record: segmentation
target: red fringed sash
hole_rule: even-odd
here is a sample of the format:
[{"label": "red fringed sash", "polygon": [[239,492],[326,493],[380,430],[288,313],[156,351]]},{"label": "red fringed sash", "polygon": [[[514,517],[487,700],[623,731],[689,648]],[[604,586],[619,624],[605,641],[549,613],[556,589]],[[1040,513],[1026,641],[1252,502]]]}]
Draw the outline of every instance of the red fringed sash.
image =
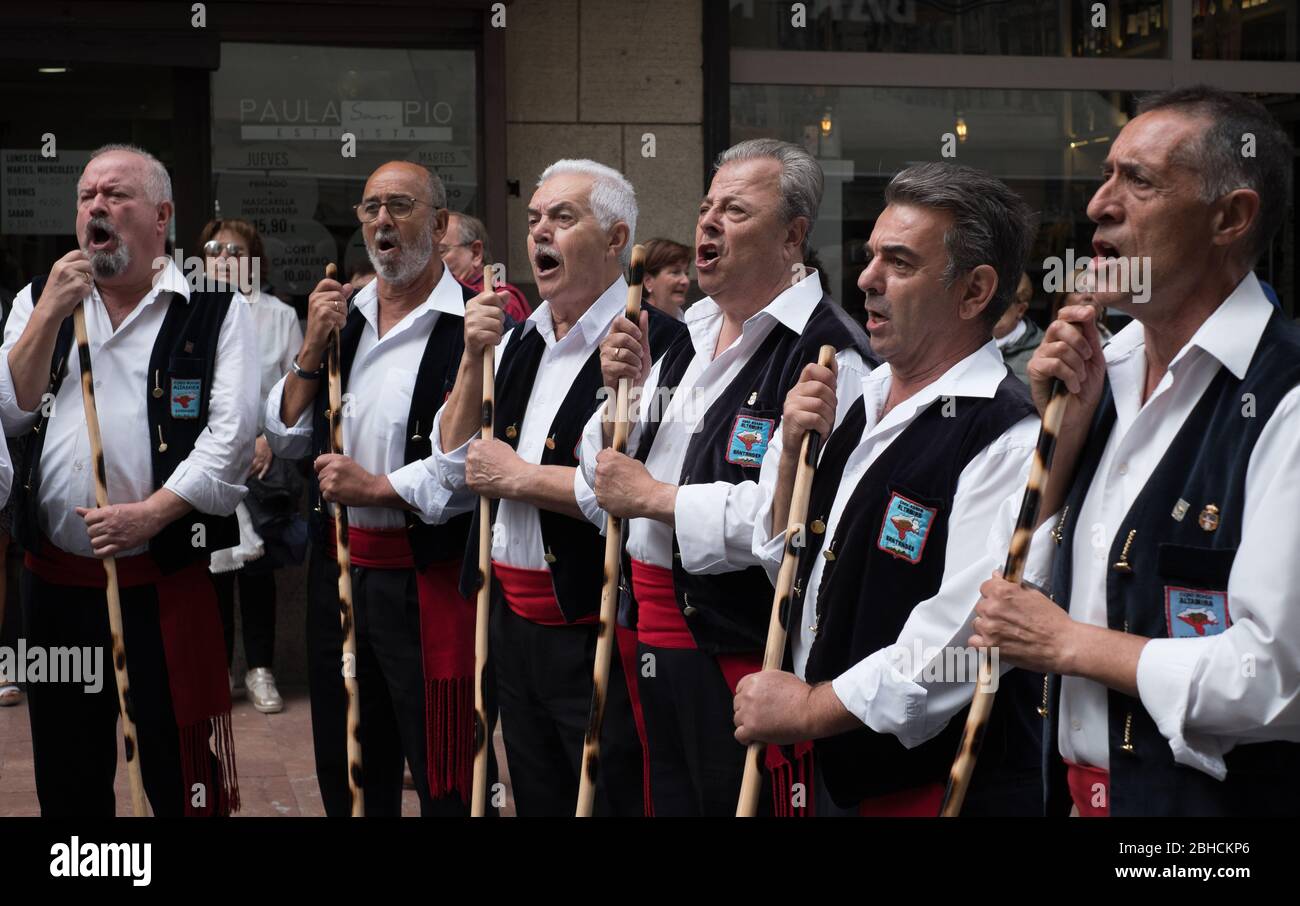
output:
[{"label": "red fringed sash", "polygon": [[[186,815],[229,815],[240,807],[231,718],[231,701],[222,630],[215,590],[203,559],[165,576],[149,554],[116,559],[119,588],[155,585],[169,688],[179,735]],[[107,579],[101,560],[69,554],[46,539],[39,555],[27,552],[24,565],[43,581],[53,585],[106,589]],[[214,743],[221,776],[215,802],[209,801],[204,809],[193,807],[195,783],[206,788],[210,781],[210,736]]]},{"label": "red fringed sash", "polygon": [[[454,791],[467,803],[471,795],[474,748],[474,663],[475,601],[459,595],[458,584],[461,561],[435,563],[416,573],[426,706],[427,777],[432,798],[442,798]],[[348,532],[351,564],[372,569],[416,569],[405,529],[365,529],[350,525]],[[336,559],[332,523],[326,552],[330,559]]]}]

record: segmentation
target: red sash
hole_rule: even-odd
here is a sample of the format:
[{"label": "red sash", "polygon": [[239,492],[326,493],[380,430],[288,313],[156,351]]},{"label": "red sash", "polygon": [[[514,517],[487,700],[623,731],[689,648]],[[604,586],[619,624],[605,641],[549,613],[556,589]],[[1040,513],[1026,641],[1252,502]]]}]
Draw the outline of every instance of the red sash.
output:
[{"label": "red sash", "polygon": [[[693,649],[697,646],[677,603],[671,570],[633,559],[631,575],[638,611],[638,634],[640,641],[650,646],[677,649]],[[787,758],[779,746],[769,745],[765,748],[764,765],[769,774],[772,786],[775,817],[804,817],[813,815],[813,745],[811,741],[802,741],[794,745],[793,760]],[[762,670],[762,653],[720,654],[715,657],[733,697],[741,677]],[[804,785],[805,806],[793,807],[791,792],[795,781]]]},{"label": "red sash", "polygon": [[565,619],[555,596],[551,571],[547,569],[533,569],[511,566],[492,560],[493,572],[502,589],[507,604],[514,613],[536,624],[553,627],[572,625],[585,625],[597,622],[599,617],[597,613],[590,614],[570,623]]},{"label": "red sash", "polygon": [[[430,796],[441,799],[455,790],[466,803],[470,800],[474,754],[474,644],[476,611],[475,600],[462,597],[458,589],[461,561],[434,563],[416,573],[423,671],[425,682],[427,755]],[[348,535],[351,564],[380,570],[415,569],[406,529],[367,529],[349,526]],[[326,552],[330,559],[336,559],[335,534],[331,521]]]},{"label": "red sash", "polygon": [[[231,700],[222,629],[215,590],[203,558],[178,571],[164,576],[151,556],[146,554],[116,559],[119,588],[155,585],[168,683],[179,735],[186,815],[226,815],[238,810],[240,805],[231,720]],[[52,585],[106,589],[107,579],[102,560],[69,554],[45,538],[39,555],[27,551],[24,565],[41,580]],[[215,801],[200,809],[193,806],[195,784],[210,785],[210,736],[214,741],[221,777]]]},{"label": "red sash", "polygon": [[[1109,817],[1109,772],[1095,767],[1080,765],[1066,760],[1067,770],[1067,783],[1072,798],[1080,817]],[[1101,784],[1103,805],[1099,807],[1091,804],[1095,795],[1094,788],[1095,784]]]},{"label": "red sash", "polygon": [[933,783],[863,800],[858,806],[858,815],[864,817],[936,817],[942,805],[946,789],[945,783]]}]

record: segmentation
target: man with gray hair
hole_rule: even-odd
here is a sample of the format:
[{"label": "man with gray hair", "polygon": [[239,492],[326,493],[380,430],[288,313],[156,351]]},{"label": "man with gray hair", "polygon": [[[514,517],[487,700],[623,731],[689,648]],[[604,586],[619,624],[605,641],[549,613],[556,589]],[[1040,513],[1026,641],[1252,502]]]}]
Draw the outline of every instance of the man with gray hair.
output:
[{"label": "man with gray hair", "polygon": [[[784,744],[813,739],[817,802],[822,814],[936,815],[977,676],[978,654],[954,650],[966,640],[979,584],[1006,552],[986,545],[987,526],[1014,487],[1024,488],[1039,425],[1027,389],[1003,363],[992,328],[1011,303],[1033,236],[1033,219],[1025,203],[1003,183],[981,171],[949,163],[929,163],[902,170],[885,189],[885,206],[866,244],[868,263],[860,276],[873,349],[885,363],[865,378],[810,364],[784,402],[783,430],[764,458],[761,481],[765,502],[753,538],[753,549],[775,575],[788,540],[785,529],[801,438],[810,429],[827,438],[811,490],[806,541],[791,601],[790,650],[793,673],[766,671],[742,680],[735,701],[736,738]],[[966,813],[1033,814],[1040,808],[1035,704],[1042,677],[1005,675]]]},{"label": "man with gray hair", "polygon": [[[28,645],[110,647],[101,557],[116,556],[126,654],[145,790],[156,815],[224,814],[238,807],[223,636],[207,555],[239,541],[234,511],[244,494],[257,424],[257,346],[243,295],[220,287],[210,292],[191,287],[164,249],[173,210],[170,181],[160,161],[137,147],[112,144],[95,151],[78,181],[76,231],[80,244],[17,296],[0,351],[0,416],[9,435],[32,431],[16,487],[14,536],[27,551],[22,585]],[[96,695],[55,683],[28,685],[37,790],[44,815],[113,815],[118,701],[111,681]],[[81,305],[85,313],[103,443],[103,464],[110,505],[97,508],[78,357],[72,350],[73,313]]]},{"label": "man with gray hair", "polygon": [[1148,260],[1150,296],[1143,302],[1133,287],[1111,285],[1097,300],[1135,318],[1102,349],[1091,304],[1063,307],[1028,368],[1034,399],[1043,407],[1053,379],[1063,380],[1070,396],[1025,578],[1052,596],[993,577],[984,583],[973,629],[980,644],[1000,645],[1003,658],[1053,675],[1043,741],[1049,814],[1065,814],[1072,801],[1082,815],[1296,815],[1300,804],[1294,773],[1300,758],[1300,557],[1300,481],[1300,329],[1271,305],[1253,271],[1285,220],[1295,159],[1291,142],[1261,103],[1216,88],[1193,85],[1145,98],[1113,143],[1087,214],[1096,224],[1092,249],[1102,260]]},{"label": "man with gray hair", "polygon": [[[456,279],[476,292],[482,291],[484,267],[493,263],[489,239],[485,224],[477,218],[464,213],[451,211],[448,216],[446,235],[439,247],[439,254]],[[493,289],[506,297],[505,312],[517,323],[522,323],[532,311],[523,292],[511,284],[498,279]]]},{"label": "man with gray hair", "polygon": [[[481,296],[466,307],[464,354],[455,386],[433,425],[434,457],[446,488],[456,492],[467,490],[493,499],[492,568],[494,607],[490,639],[510,774],[518,815],[573,815],[577,796],[583,743],[592,699],[592,676],[605,541],[583,514],[598,514],[594,496],[577,471],[577,449],[582,429],[603,396],[598,345],[624,310],[628,287],[624,277],[638,216],[633,186],[618,171],[589,160],[561,160],[544,170],[527,208],[529,258],[544,302],[523,324],[503,332],[504,314],[498,296]],[[605,708],[596,814],[641,815],[644,811],[643,759],[623,667],[615,658]],[[479,429],[484,354],[497,345],[495,391],[495,440],[472,440]],[[677,321],[654,311],[647,327],[658,349],[682,331]],[[476,548],[466,552],[462,590],[471,595],[477,583]]]},{"label": "man with gray hair", "polygon": [[[767,138],[738,144],[721,154],[708,192],[700,206],[696,230],[696,265],[705,297],[686,312],[686,334],[665,351],[648,332],[645,312],[640,326],[620,317],[602,347],[601,365],[607,389],[627,377],[641,392],[626,455],[607,449],[611,420],[607,409],[589,420],[582,446],[583,473],[605,510],[630,520],[626,534],[630,568],[629,625],[638,631],[638,661],[654,666],[637,674],[651,761],[650,787],[656,816],[734,815],[746,750],[732,737],[732,694],[741,675],[760,669],[773,588],[751,549],[754,520],[764,497],[757,481],[764,452],[778,430],[781,400],[824,343],[836,347],[843,374],[862,378],[870,355],[866,335],[820,287],[819,275],[803,266],[821,198],[823,177],[819,164],[801,147]],[[763,810],[793,811],[788,788]],[[789,762],[775,750],[768,759],[788,772]]]},{"label": "man with gray hair", "polygon": [[[341,668],[342,648],[333,508],[347,505],[353,588],[366,816],[401,816],[403,763],[410,765],[423,816],[468,816],[473,752],[473,665],[474,601],[458,593],[459,562],[468,537],[470,497],[449,495],[440,487],[432,467],[429,433],[433,417],[455,381],[463,344],[465,307],[479,295],[458,283],[435,250],[445,235],[448,214],[442,180],[418,163],[395,161],[381,165],[368,179],[355,210],[377,278],[354,294],[350,285],[324,278],[310,296],[306,332],[291,372],[269,393],[265,433],[275,455],[290,458],[314,457],[308,597],[307,647],[317,776],[327,815],[346,816],[351,810],[347,756],[347,700]],[[323,363],[333,330],[340,330],[343,452],[329,453],[328,390]]]}]

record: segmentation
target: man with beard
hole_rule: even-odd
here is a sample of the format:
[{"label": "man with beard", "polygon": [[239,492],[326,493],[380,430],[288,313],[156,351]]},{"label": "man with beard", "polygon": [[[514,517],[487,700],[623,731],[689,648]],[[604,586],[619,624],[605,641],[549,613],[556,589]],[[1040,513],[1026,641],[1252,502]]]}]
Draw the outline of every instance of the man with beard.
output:
[{"label": "man with beard", "polygon": [[[608,387],[627,377],[640,389],[643,412],[630,436],[627,455],[603,448],[613,421],[598,416],[589,422],[583,444],[583,469],[603,508],[631,520],[626,534],[639,660],[655,668],[638,673],[651,763],[651,788],[656,816],[734,815],[746,751],[732,736],[732,696],[740,676],[760,669],[773,591],[765,571],[751,551],[754,521],[763,499],[757,480],[762,459],[780,419],[780,403],[806,363],[817,359],[822,344],[834,346],[845,375],[863,376],[870,353],[866,335],[821,288],[819,274],[803,269],[822,194],[823,175],[819,164],[801,147],[767,138],[739,143],[721,154],[708,194],[701,202],[696,230],[697,266],[701,288],[709,295],[686,312],[687,334],[666,351],[653,371],[644,328],[619,317],[602,347],[602,366]],[[788,783],[773,807],[781,816],[792,812]]]},{"label": "man with beard", "polygon": [[[1064,814],[1072,804],[1084,815],[1295,815],[1300,809],[1295,773],[1300,754],[1300,608],[1295,605],[1300,579],[1300,482],[1300,329],[1273,307],[1252,270],[1285,220],[1295,154],[1286,135],[1260,103],[1216,88],[1194,86],[1147,97],[1114,141],[1086,214],[1097,224],[1092,247],[1100,263],[1092,295],[1135,318],[1102,349],[1093,305],[1064,306],[1028,368],[1035,401],[1043,408],[1053,379],[1063,380],[1070,396],[1025,578],[1051,595],[993,577],[983,584],[971,644],[1000,646],[1002,659],[1053,674],[1043,739],[1049,814]],[[1115,282],[1121,263],[1150,268],[1142,287]],[[1250,136],[1253,153],[1243,154],[1243,136]]]},{"label": "man with beard", "polygon": [[[561,160],[546,169],[528,206],[528,246],[534,274],[545,301],[522,325],[503,334],[503,307],[489,295],[467,305],[465,352],[456,386],[434,425],[435,453],[445,485],[498,499],[492,536],[492,574],[505,606],[495,606],[490,639],[511,780],[519,815],[572,815],[576,803],[583,743],[590,707],[604,546],[600,531],[584,519],[584,510],[603,524],[592,494],[575,469],[581,431],[603,395],[598,345],[624,308],[628,286],[621,273],[628,262],[638,212],[632,185],[614,169],[588,160]],[[621,664],[614,658],[605,708],[596,814],[642,815],[644,807],[641,748]],[[494,441],[470,440],[479,429],[483,355],[498,343]],[[681,328],[669,317],[654,311],[648,328],[658,349]],[[469,553],[462,588],[471,592],[477,573]]]},{"label": "man with beard", "polygon": [[[22,590],[28,646],[88,646],[111,650],[101,558],[115,555],[121,590],[123,632],[145,791],[156,815],[223,814],[237,807],[228,681],[217,600],[207,570],[209,553],[239,540],[233,513],[244,493],[257,423],[257,347],[242,296],[225,289],[192,289],[163,249],[174,207],[167,172],[151,154],[131,146],[109,145],[93,153],[78,183],[77,234],[82,243],[18,296],[0,353],[0,415],[9,434],[32,429],[16,503],[15,536],[27,551]],[[113,815],[118,700],[111,676],[94,695],[69,682],[28,685],[37,792],[45,815]],[[85,310],[110,506],[96,507],[78,356],[72,348],[72,312],[80,304]]]},{"label": "man with beard", "polygon": [[[738,740],[784,743],[813,739],[820,814],[936,816],[976,678],[977,652],[962,652],[964,672],[948,666],[967,637],[978,585],[1007,550],[988,547],[987,528],[1013,488],[1024,488],[1039,426],[1027,389],[1003,361],[992,332],[1012,300],[1033,235],[1033,219],[1025,203],[1002,182],[979,170],[949,163],[929,163],[896,173],[884,191],[885,206],[866,245],[868,263],[860,276],[873,349],[885,363],[862,379],[810,364],[785,402],[783,430],[763,463],[764,508],[757,521],[754,546],[775,576],[788,542],[785,527],[803,433],[812,429],[826,438],[808,504],[806,543],[793,589],[789,639],[793,672],[764,671],[740,681],[734,718]],[[1040,679],[1019,671],[1004,676],[975,784],[965,804],[968,814],[1036,814],[1041,806],[1037,751]]]},{"label": "man with beard", "polygon": [[[377,278],[357,293],[349,312],[350,285],[322,279],[309,299],[307,331],[292,369],[267,400],[266,433],[275,455],[298,458],[315,453],[307,640],[317,781],[329,816],[350,814],[345,692],[334,525],[320,502],[348,507],[365,804],[366,816],[400,816],[404,761],[410,764],[423,815],[468,815],[472,748],[474,603],[457,593],[461,556],[467,540],[469,496],[458,499],[438,485],[429,458],[432,417],[451,389],[461,357],[465,304],[475,294],[460,285],[435,252],[448,223],[445,190],[437,175],[412,162],[389,162],[371,174],[356,210]],[[323,364],[333,330],[341,329],[343,453],[329,454],[328,387]]]}]

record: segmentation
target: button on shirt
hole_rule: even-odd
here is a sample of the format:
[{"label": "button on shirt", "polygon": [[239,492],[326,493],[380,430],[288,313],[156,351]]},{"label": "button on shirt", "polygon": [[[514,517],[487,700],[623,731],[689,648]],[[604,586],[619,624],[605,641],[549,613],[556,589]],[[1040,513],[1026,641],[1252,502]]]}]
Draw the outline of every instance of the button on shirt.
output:
[{"label": "button on shirt", "polygon": [[[463,318],[464,302],[460,285],[446,267],[428,298],[380,337],[378,332],[379,314],[378,281],[373,281],[360,291],[353,303],[366,320],[352,362],[343,400],[342,426],[344,453],[371,474],[386,475],[398,495],[428,524],[439,524],[472,506],[473,498],[464,495],[459,499],[438,484],[432,463],[424,459],[405,465],[408,421],[417,372],[431,332],[442,312]],[[284,377],[272,389],[265,408],[265,434],[275,456],[298,459],[317,453],[311,448],[312,406],[326,405],[325,378],[321,377],[321,394],[291,427],[280,420]],[[404,511],[385,507],[348,507],[349,523],[360,528],[387,529],[405,527]]]},{"label": "button on shirt", "polygon": [[[537,370],[517,440],[516,452],[525,462],[539,463],[553,422],[579,372],[607,334],[614,319],[624,312],[628,287],[621,275],[583,314],[562,339],[556,337],[550,302],[545,300],[522,325],[504,334],[494,363],[499,371],[503,351],[515,330],[538,330],[546,345]],[[535,570],[547,568],[537,507],[521,501],[504,499],[499,503],[492,539],[492,559],[508,566]],[[435,417],[433,462],[445,488],[459,492],[466,491],[465,466],[469,441],[452,451],[443,452],[440,441],[442,411]],[[594,521],[603,526],[603,516],[590,489],[583,484],[585,498],[578,501],[584,513],[595,513]],[[494,429],[499,437],[506,427],[498,423]]]},{"label": "button on shirt", "polygon": [[[1152,639],[1143,648],[1136,671],[1140,700],[1170,744],[1176,761],[1222,780],[1227,774],[1223,756],[1241,742],[1300,739],[1300,609],[1296,605],[1296,589],[1300,587],[1300,529],[1296,518],[1300,504],[1300,387],[1287,393],[1260,434],[1247,466],[1241,540],[1228,578],[1227,593],[1232,625],[1219,635],[1182,639]],[[1273,309],[1251,273],[1203,324],[1175,357],[1148,400],[1141,402],[1147,368],[1143,327],[1136,320],[1117,333],[1104,350],[1117,419],[1079,513],[1071,554],[1073,559],[1069,615],[1077,621],[1107,627],[1106,590],[1108,555],[1122,520],[1220,367],[1243,378]],[[1063,677],[1058,741],[1062,757],[1080,764],[1109,769],[1107,688],[1091,679]],[[1034,535],[1025,580],[1047,588],[1056,547],[1049,536],[1060,514],[1048,518]],[[999,525],[1008,538],[1014,518],[1009,502]]]},{"label": "button on shirt", "polygon": [[[746,320],[738,337],[714,359],[714,352],[723,324],[723,311],[709,298],[696,302],[686,313],[686,323],[695,353],[666,409],[645,465],[656,481],[678,484],[687,450],[705,415],[779,323],[800,335],[822,296],[819,279],[815,271]],[[677,492],[674,517],[683,566],[688,572],[711,574],[737,570],[758,564],[752,551],[755,517],[764,502],[757,482],[684,484]],[[627,544],[630,557],[662,568],[672,568],[673,527],[651,518],[630,519]],[[594,485],[596,458],[603,445],[602,423],[606,407],[599,408],[587,425],[582,440],[580,473],[575,479],[575,490],[587,516],[604,529],[604,520],[590,488]],[[636,453],[651,409],[658,399],[661,360],[653,366],[639,396],[626,450]],[[840,380],[857,384],[867,369],[859,353],[851,348],[837,354]]]},{"label": "button on shirt", "polygon": [[[987,527],[998,515],[1011,487],[1025,487],[1039,428],[1039,417],[1032,415],[1022,419],[973,457],[959,476],[949,521],[943,576],[937,595],[916,604],[895,643],[872,653],[831,682],[844,706],[873,731],[896,735],[905,746],[914,747],[941,732],[953,715],[970,703],[974,676],[961,683],[928,665],[927,657],[941,662],[944,646],[966,647],[981,584],[1004,563],[1006,548],[989,544]],[[826,525],[826,538],[833,538],[848,501],[873,463],[931,403],[946,398],[993,398],[1007,371],[995,341],[990,341],[881,418],[893,382],[889,364],[882,365],[856,383],[840,380],[837,423],[857,396],[863,396],[866,420],[863,434],[846,463]],[[780,435],[765,456],[760,480],[765,503],[756,521],[753,546],[774,579],[785,550],[785,530],[772,537],[771,510],[781,452]],[[817,597],[826,558],[817,555],[804,592],[802,618],[790,637],[796,675],[803,677],[814,636]]]},{"label": "button on shirt", "polygon": [[[173,291],[189,299],[191,290],[179,268],[170,260],[148,293],[114,330],[97,287],[83,303],[94,373],[97,414],[102,430],[108,497],[110,503],[141,502],[155,491],[151,455],[158,438],[150,437],[146,402],[159,377],[149,372],[150,358]],[[220,328],[207,425],[192,450],[162,485],[204,514],[231,515],[246,492],[243,483],[251,463],[257,418],[257,344],[245,298],[237,293]],[[74,343],[48,423],[42,452],[38,507],[38,526],[56,546],[75,555],[93,556],[85,524],[74,507],[95,507],[93,467],[83,403],[79,362]],[[16,435],[31,429],[38,419],[39,411],[27,412],[18,407],[8,356],[27,326],[33,310],[30,285],[16,297],[0,351],[0,415],[7,434]],[[121,552],[120,557],[143,553],[145,545]]]}]

